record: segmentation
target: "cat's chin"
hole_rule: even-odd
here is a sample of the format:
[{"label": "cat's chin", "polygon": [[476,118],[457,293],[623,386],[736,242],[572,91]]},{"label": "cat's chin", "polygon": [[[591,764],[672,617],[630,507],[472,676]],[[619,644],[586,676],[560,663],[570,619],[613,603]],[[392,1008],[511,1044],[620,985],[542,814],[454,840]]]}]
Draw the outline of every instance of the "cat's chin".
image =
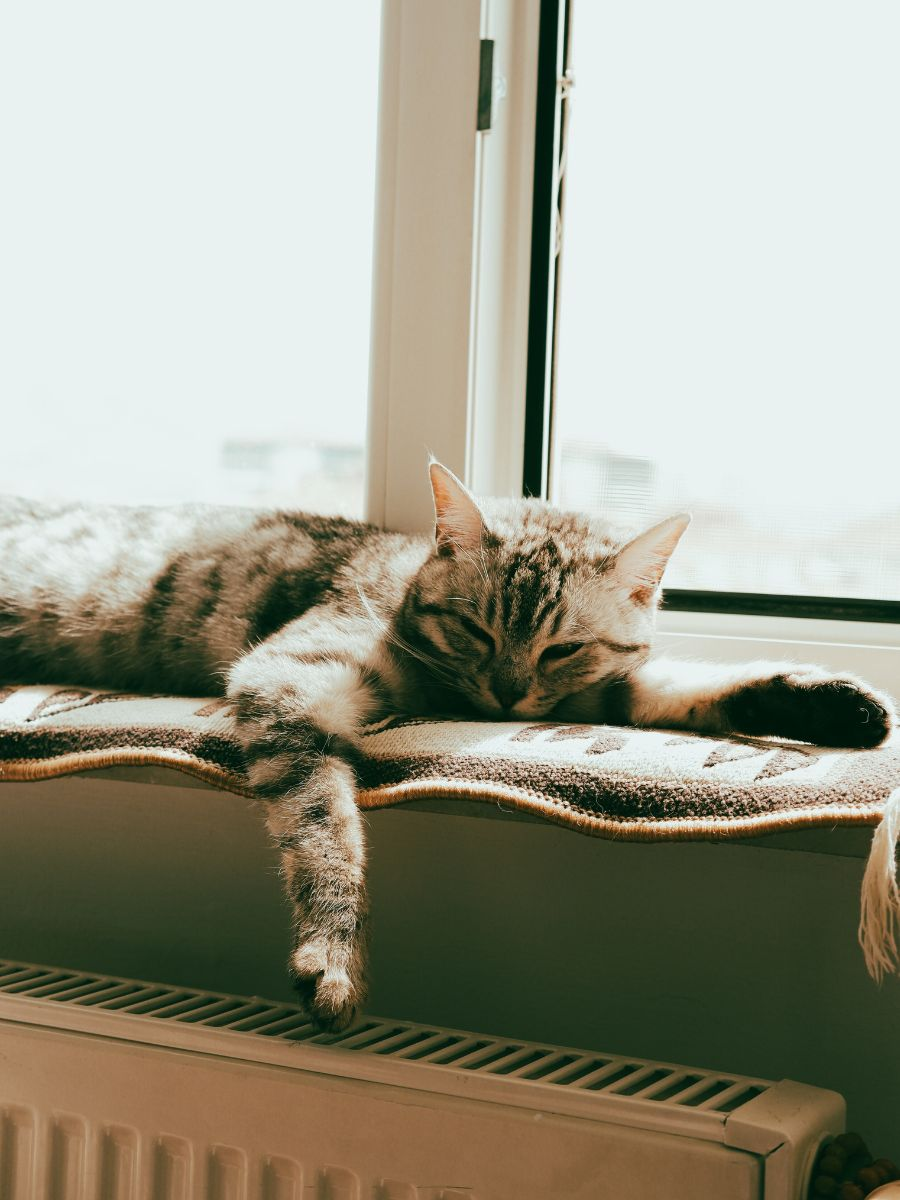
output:
[{"label": "cat's chin", "polygon": [[551,710],[551,705],[531,706],[527,705],[522,707],[517,706],[504,715],[504,719],[513,720],[538,720],[548,715]]},{"label": "cat's chin", "polygon": [[537,720],[547,715],[551,709],[551,705],[541,705],[525,703],[516,705],[510,708],[504,708],[500,706],[478,701],[472,703],[472,709],[475,715],[487,720],[498,721],[524,721]]}]

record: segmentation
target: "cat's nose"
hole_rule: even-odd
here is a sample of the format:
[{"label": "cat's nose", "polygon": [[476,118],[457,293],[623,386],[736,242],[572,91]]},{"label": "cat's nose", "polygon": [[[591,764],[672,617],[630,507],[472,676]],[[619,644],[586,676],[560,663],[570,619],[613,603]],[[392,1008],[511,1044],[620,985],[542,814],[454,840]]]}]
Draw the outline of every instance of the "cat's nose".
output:
[{"label": "cat's nose", "polygon": [[521,699],[525,696],[528,690],[528,685],[520,680],[500,677],[492,682],[491,689],[495,697],[504,709],[510,709]]}]

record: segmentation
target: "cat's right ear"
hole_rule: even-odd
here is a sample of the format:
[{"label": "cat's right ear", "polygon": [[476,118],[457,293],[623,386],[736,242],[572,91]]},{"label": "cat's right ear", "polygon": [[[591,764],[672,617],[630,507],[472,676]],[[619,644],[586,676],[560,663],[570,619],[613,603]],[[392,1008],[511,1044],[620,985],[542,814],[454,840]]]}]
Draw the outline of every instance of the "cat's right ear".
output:
[{"label": "cat's right ear", "polygon": [[629,589],[631,599],[637,603],[646,605],[656,600],[660,583],[668,561],[675,548],[691,521],[690,513],[681,513],[663,521],[636,537],[619,552],[615,560],[614,573]]},{"label": "cat's right ear", "polygon": [[483,517],[472,495],[452,472],[435,460],[429,463],[429,472],[435,508],[435,537],[438,554],[444,556],[451,555],[461,550],[475,550],[481,546],[484,530]]}]

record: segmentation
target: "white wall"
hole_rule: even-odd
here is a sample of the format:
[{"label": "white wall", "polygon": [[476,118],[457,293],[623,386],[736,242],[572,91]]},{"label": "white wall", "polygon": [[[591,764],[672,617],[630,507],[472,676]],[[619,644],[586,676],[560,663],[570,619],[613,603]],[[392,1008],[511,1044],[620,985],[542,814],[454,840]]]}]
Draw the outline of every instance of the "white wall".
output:
[{"label": "white wall", "polygon": [[[780,836],[769,843],[821,847],[822,853],[749,844],[611,844],[483,809],[497,820],[405,809],[374,813],[369,818],[374,919],[372,1012],[514,1036],[560,1042],[772,1078],[789,1077],[838,1090],[848,1099],[850,1126],[861,1130],[877,1154],[900,1156],[900,981],[892,979],[880,990],[867,978],[855,939],[859,886],[869,834],[864,829]],[[196,786],[144,785],[88,778],[2,786],[3,837],[0,843],[0,955],[276,998],[290,998],[282,967],[287,951],[287,919],[261,821],[248,802]]]}]

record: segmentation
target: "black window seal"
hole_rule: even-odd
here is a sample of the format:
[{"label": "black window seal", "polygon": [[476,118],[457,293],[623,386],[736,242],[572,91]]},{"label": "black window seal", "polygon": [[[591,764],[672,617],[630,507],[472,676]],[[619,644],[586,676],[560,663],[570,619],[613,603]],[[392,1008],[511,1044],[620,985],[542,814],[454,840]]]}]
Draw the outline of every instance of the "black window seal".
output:
[{"label": "black window seal", "polygon": [[559,261],[554,245],[557,171],[560,151],[559,138],[560,103],[559,80],[567,68],[570,31],[570,0],[542,0],[540,11],[536,99],[529,309],[523,459],[523,495],[547,498],[553,395],[553,361],[556,339],[556,303]]},{"label": "black window seal", "polygon": [[662,608],[667,611],[713,613],[776,617],[882,623],[900,623],[900,601],[787,594],[754,593],[672,588],[664,590]]}]

